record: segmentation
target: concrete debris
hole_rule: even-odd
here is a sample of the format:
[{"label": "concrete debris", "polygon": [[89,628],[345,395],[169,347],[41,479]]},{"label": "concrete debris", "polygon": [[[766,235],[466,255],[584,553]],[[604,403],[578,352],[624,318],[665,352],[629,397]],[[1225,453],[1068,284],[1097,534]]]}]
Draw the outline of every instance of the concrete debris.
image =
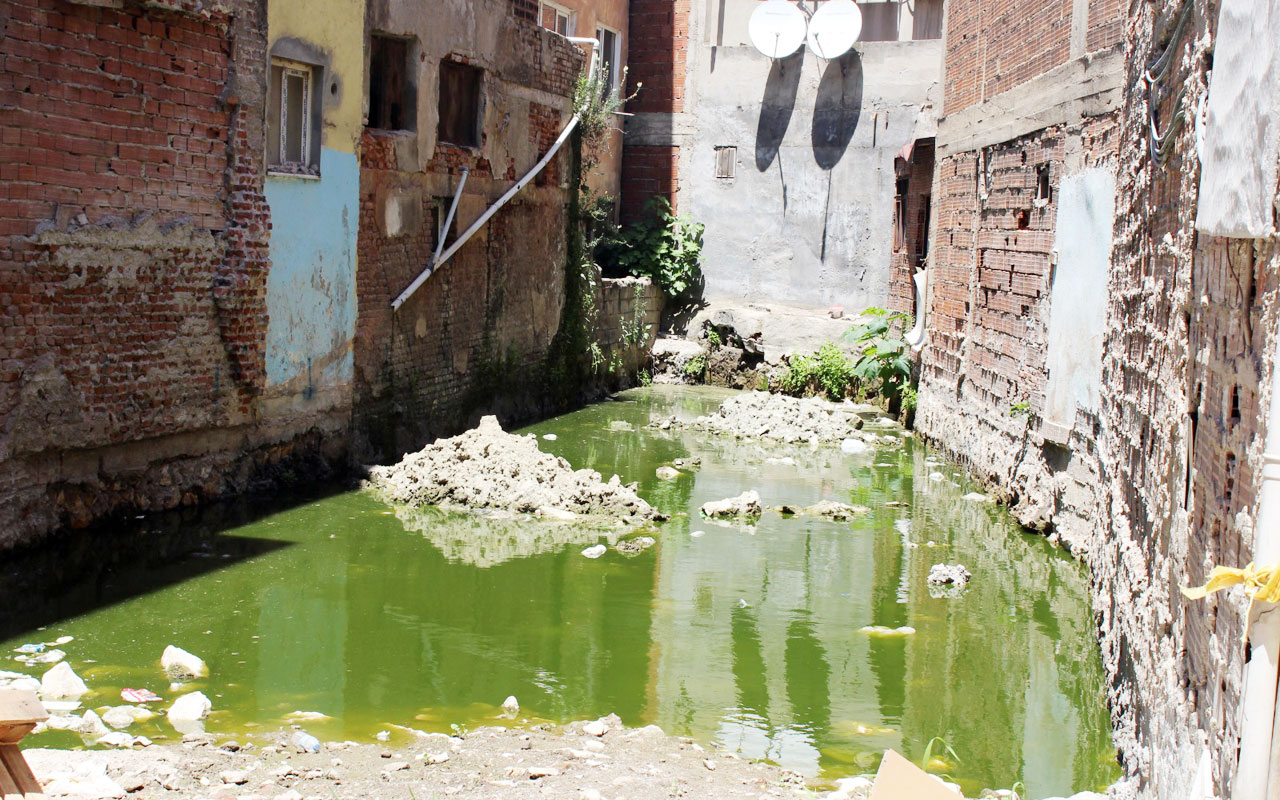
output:
[{"label": "concrete debris", "polygon": [[607,484],[595,470],[574,470],[566,460],[541,452],[534,436],[517,436],[503,431],[496,417],[486,415],[475,429],[449,439],[440,439],[394,465],[374,467],[369,471],[369,486],[388,501],[418,506],[437,505],[476,509],[499,509],[528,514],[542,509],[557,508],[588,516],[611,517],[631,522],[648,522],[661,516],[629,486],[624,486],[616,475]]},{"label": "concrete debris", "polygon": [[652,537],[646,536],[635,537],[635,538],[618,542],[614,548],[619,552],[630,555],[637,554],[656,544],[656,540]]},{"label": "concrete debris", "polygon": [[700,511],[704,517],[713,518],[759,517],[761,513],[761,506],[759,494],[753,490],[749,490],[737,496],[717,501],[708,502],[702,505]]},{"label": "concrete debris", "polygon": [[212,709],[212,702],[201,692],[197,691],[183,695],[175,700],[167,712],[168,721],[176,730],[182,733],[199,733],[203,731],[203,721]]},{"label": "concrete debris", "polygon": [[86,710],[75,730],[83,737],[94,740],[108,735],[111,731],[103,722],[101,718],[92,710]]},{"label": "concrete debris", "polygon": [[171,681],[188,681],[207,678],[210,670],[204,660],[181,648],[171,645],[165,648],[161,658],[161,664],[162,668]]},{"label": "concrete debris", "polygon": [[602,544],[597,544],[582,550],[581,553],[584,557],[591,559],[596,559],[604,555],[607,550],[606,546]]},{"label": "concrete debris", "polygon": [[673,467],[664,465],[657,468],[656,473],[657,477],[664,480],[671,480],[679,477],[681,473]]},{"label": "concrete debris", "polygon": [[970,492],[963,495],[961,499],[968,501],[980,503],[989,503],[993,501],[988,495],[976,492]]},{"label": "concrete debris", "polygon": [[931,569],[926,582],[932,585],[953,585],[963,588],[972,576],[963,564],[934,564]]},{"label": "concrete debris", "polygon": [[101,714],[102,721],[112,728],[119,729],[127,728],[136,722],[144,721],[155,716],[153,712],[145,708],[133,706],[119,706],[109,708]]},{"label": "concrete debris", "polygon": [[797,508],[798,507],[783,505],[774,508],[778,513],[786,515],[800,515],[825,517],[837,522],[850,520],[865,515],[871,511],[868,507],[824,500],[810,506]]},{"label": "concrete debris", "polygon": [[583,727],[583,732],[588,735],[592,736],[601,737],[605,735],[609,730],[609,726],[602,720],[596,720],[586,723]]},{"label": "concrete debris", "polygon": [[84,681],[77,676],[68,663],[62,662],[50,669],[42,676],[41,681],[40,693],[43,698],[50,699],[78,698],[87,693],[88,688]]},{"label": "concrete debris", "polygon": [[515,696],[508,696],[501,706],[505,713],[515,715],[519,710],[519,704]]},{"label": "concrete debris", "polygon": [[841,441],[840,447],[842,452],[847,454],[856,455],[867,453],[871,448],[868,444],[860,439],[850,438],[846,438]]},{"label": "concrete debris", "polygon": [[722,403],[716,413],[697,418],[691,425],[696,428],[737,436],[769,439],[792,443],[803,442],[837,442],[854,437],[863,424],[855,406],[838,405],[818,398],[796,398],[784,395],[756,391],[731,397]]}]

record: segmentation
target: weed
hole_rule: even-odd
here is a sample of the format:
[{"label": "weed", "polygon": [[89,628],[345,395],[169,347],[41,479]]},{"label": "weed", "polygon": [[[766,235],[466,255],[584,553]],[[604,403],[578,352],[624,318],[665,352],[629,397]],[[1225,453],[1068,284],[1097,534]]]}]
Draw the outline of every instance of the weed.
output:
[{"label": "weed", "polygon": [[640,386],[650,386],[652,383],[652,375],[649,370],[640,370],[637,375]]},{"label": "weed", "polygon": [[708,329],[708,333],[707,335],[709,343],[714,347],[719,347],[722,343],[721,337],[716,329],[713,327]]},{"label": "weed", "polygon": [[692,379],[699,380],[704,380],[707,367],[706,356],[701,353],[690,358],[684,365],[682,370],[684,375]]},{"label": "weed", "polygon": [[1016,418],[1017,417],[1026,416],[1030,414],[1030,403],[1026,401],[1012,403],[1009,408],[1009,415]]},{"label": "weed", "polygon": [[759,391],[766,392],[770,390],[770,383],[768,375],[762,371],[757,375],[756,389]]},{"label": "weed", "polygon": [[782,392],[798,396],[816,393],[821,393],[832,399],[839,400],[851,395],[857,387],[855,365],[840,347],[828,341],[812,356],[795,356],[790,359],[787,369],[779,379],[779,386]]},{"label": "weed", "polygon": [[597,258],[603,263],[615,264],[628,274],[649,277],[671,298],[682,294],[701,277],[703,225],[688,218],[675,216],[667,199],[659,195],[652,198],[642,220],[620,231],[605,235],[595,249]]},{"label": "weed", "polygon": [[[951,746],[941,737],[935,736],[929,741],[921,758],[920,767],[926,771],[938,768],[944,768],[962,763],[959,757]],[[950,765],[940,756],[945,753],[951,757]]]},{"label": "weed", "polygon": [[866,383],[868,391],[874,391],[889,400],[891,406],[901,399],[902,392],[909,384],[911,373],[911,361],[908,354],[908,345],[902,337],[902,331],[911,328],[911,319],[909,315],[874,307],[865,310],[862,314],[871,317],[871,321],[850,332],[859,352],[859,356],[853,368],[855,376]]}]

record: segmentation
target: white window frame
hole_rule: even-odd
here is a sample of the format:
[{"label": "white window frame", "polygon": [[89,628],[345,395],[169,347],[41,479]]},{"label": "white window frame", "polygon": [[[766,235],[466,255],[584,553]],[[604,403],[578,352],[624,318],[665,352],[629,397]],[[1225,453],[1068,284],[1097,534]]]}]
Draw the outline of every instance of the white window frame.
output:
[{"label": "white window frame", "polygon": [[[569,37],[576,35],[576,14],[573,10],[559,4],[542,0],[540,7],[539,23],[541,24],[542,18],[545,14],[545,10],[549,8],[554,11],[557,23],[557,27],[548,29],[556,33]],[[562,32],[558,30],[559,21],[562,17],[565,21],[565,26],[566,30]]]},{"label": "white window frame", "polygon": [[605,25],[597,24],[596,33],[596,38],[601,44],[601,54],[602,60],[599,68],[604,69],[603,59],[607,56],[604,50],[604,38],[603,33],[606,31],[613,34],[614,38],[613,52],[607,54],[613,68],[609,85],[604,87],[605,94],[619,87],[622,73],[622,36],[621,32]]},{"label": "white window frame", "polygon": [[[312,163],[313,91],[317,68],[312,65],[287,59],[272,57],[271,69],[281,68],[278,127],[279,131],[278,141],[266,143],[268,147],[275,147],[276,163],[268,163],[268,173],[298,177],[319,178],[319,163]],[[287,159],[288,123],[288,77],[301,77],[303,87],[301,131],[301,161],[291,161]]]}]

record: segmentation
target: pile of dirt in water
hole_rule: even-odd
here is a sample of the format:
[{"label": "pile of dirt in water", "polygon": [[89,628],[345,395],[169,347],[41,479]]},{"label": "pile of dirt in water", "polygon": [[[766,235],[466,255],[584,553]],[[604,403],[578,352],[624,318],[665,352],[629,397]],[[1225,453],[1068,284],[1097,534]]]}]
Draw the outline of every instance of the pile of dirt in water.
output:
[{"label": "pile of dirt in water", "polygon": [[853,437],[863,424],[858,408],[839,405],[817,398],[800,398],[763,392],[751,392],[727,399],[714,414],[700,417],[692,423],[693,427],[737,436],[780,440],[789,443],[814,441],[823,442],[836,442]]},{"label": "pile of dirt in water", "polygon": [[535,435],[519,436],[504,432],[495,416],[485,416],[476,428],[453,438],[440,439],[417,452],[405,456],[398,464],[371,468],[367,484],[389,502],[418,506],[428,505],[539,514],[554,519],[564,519],[568,513],[591,517],[607,517],[628,522],[644,522],[662,519],[661,515],[615,475],[606,483],[595,470],[574,470],[566,460],[540,451]]}]

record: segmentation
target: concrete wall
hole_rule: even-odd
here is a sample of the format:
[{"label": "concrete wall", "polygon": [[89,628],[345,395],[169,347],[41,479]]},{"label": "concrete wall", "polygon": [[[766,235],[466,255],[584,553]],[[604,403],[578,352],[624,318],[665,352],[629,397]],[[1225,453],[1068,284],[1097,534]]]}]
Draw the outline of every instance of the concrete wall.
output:
[{"label": "concrete wall", "polygon": [[[760,300],[812,307],[837,303],[853,308],[887,303],[894,191],[894,158],[905,144],[932,131],[917,122],[941,71],[941,41],[865,42],[841,58],[827,63],[804,51],[773,63],[746,43],[746,22],[756,3],[731,3],[722,13],[717,5],[694,2],[692,8],[682,108],[668,116],[640,115],[628,124],[628,146],[671,144],[678,147],[678,207],[707,225],[704,246],[705,296],[711,300]],[[734,178],[717,177],[717,149],[736,147]]]},{"label": "concrete wall", "polygon": [[268,5],[268,45],[270,55],[301,61],[321,70],[320,171],[317,177],[268,173],[265,190],[272,214],[271,270],[267,285],[268,325],[266,362],[268,398],[278,414],[322,408],[351,408],[353,370],[352,351],[356,313],[355,283],[359,169],[356,152],[362,126],[361,90],[364,84],[364,0],[332,0],[319,4],[302,0],[272,0]]}]

